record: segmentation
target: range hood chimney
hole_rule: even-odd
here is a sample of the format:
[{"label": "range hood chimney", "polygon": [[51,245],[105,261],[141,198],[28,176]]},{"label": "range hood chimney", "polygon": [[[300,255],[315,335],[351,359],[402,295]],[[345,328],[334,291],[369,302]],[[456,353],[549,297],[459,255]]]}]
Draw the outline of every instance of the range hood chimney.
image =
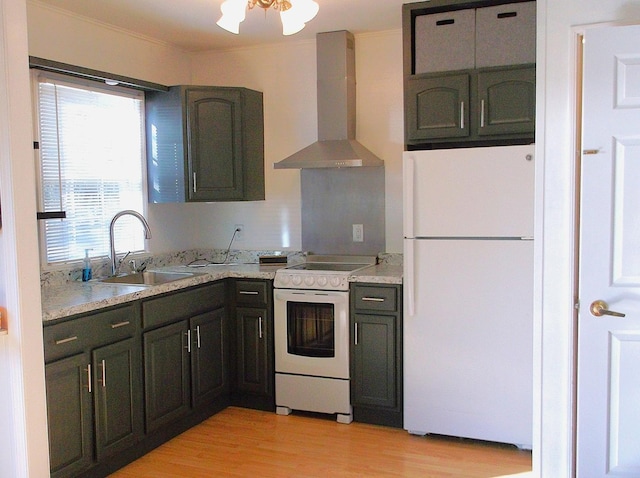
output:
[{"label": "range hood chimney", "polygon": [[355,42],[353,34],[347,31],[318,33],[316,37],[317,51],[317,93],[318,141],[279,162],[274,163],[274,169],[329,168],[376,166],[383,166],[383,161],[355,140],[356,122]]}]

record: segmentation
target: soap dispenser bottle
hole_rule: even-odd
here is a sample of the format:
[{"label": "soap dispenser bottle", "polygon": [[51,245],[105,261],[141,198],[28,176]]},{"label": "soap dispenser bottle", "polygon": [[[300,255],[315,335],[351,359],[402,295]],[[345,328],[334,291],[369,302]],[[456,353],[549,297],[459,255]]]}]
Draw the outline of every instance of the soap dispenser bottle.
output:
[{"label": "soap dispenser bottle", "polygon": [[91,280],[92,276],[92,272],[90,259],[89,256],[89,251],[92,249],[85,249],[85,257],[83,261],[82,280],[83,281],[85,282]]}]

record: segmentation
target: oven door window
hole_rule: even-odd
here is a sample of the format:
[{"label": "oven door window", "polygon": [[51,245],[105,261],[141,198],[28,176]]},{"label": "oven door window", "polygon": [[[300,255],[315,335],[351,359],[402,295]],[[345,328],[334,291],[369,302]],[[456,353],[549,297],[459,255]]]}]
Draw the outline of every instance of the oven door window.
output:
[{"label": "oven door window", "polygon": [[334,324],[335,320],[334,305],[326,303],[316,303],[294,302],[288,301],[287,306],[288,344],[288,354],[311,357],[335,357],[335,341]]}]

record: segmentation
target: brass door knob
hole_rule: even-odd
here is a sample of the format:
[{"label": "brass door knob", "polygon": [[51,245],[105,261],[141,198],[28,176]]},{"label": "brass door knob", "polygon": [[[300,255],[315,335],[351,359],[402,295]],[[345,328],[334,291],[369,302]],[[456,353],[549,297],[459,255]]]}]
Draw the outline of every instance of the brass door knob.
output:
[{"label": "brass door knob", "polygon": [[621,317],[627,316],[624,313],[612,311],[608,309],[608,305],[605,301],[601,300],[597,300],[592,302],[590,306],[590,311],[594,316],[599,317],[606,315],[610,316]]}]

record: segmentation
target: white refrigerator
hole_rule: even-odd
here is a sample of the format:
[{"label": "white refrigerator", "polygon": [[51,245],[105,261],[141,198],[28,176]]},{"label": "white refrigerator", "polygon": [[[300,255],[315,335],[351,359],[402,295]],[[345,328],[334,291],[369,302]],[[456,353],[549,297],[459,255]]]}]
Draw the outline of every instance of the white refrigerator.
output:
[{"label": "white refrigerator", "polygon": [[525,145],[407,152],[403,156],[404,233],[404,428],[414,434],[438,434],[507,443],[530,449],[532,444],[533,286],[534,146]]}]

